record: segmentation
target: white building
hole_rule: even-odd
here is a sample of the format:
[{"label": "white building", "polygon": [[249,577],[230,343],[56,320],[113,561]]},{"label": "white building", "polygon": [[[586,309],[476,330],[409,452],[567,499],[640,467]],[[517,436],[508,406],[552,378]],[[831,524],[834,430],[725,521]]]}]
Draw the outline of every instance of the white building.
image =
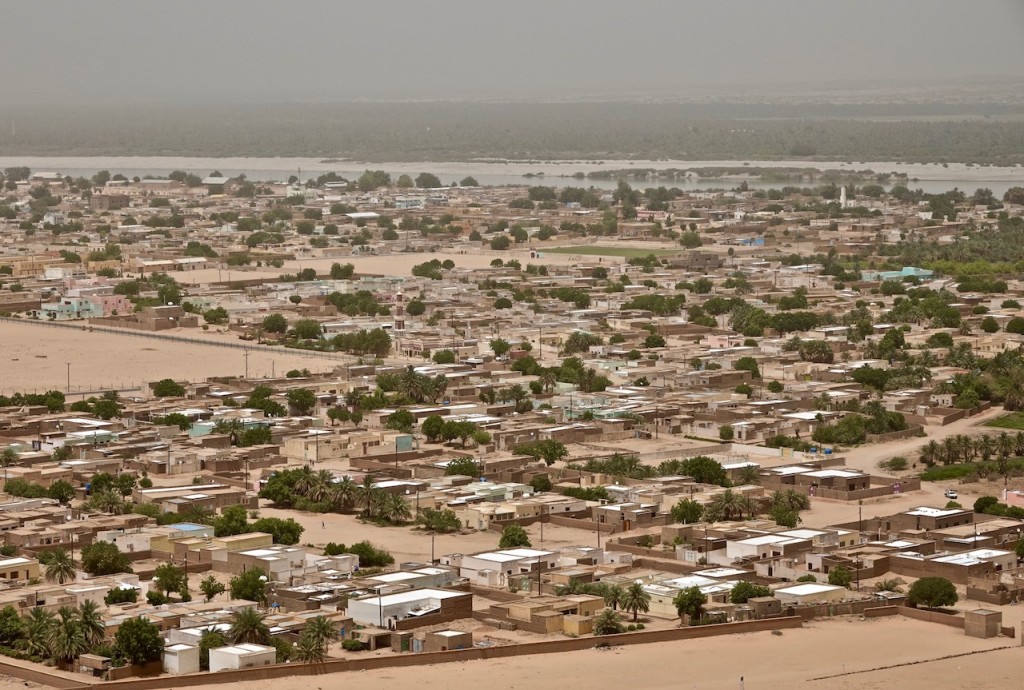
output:
[{"label": "white building", "polygon": [[240,644],[210,650],[209,659],[210,672],[215,672],[223,670],[236,670],[246,668],[276,664],[276,648],[257,644]]},{"label": "white building", "polygon": [[441,558],[442,564],[458,567],[460,576],[469,579],[471,583],[491,587],[505,587],[512,576],[528,575],[539,570],[549,570],[557,567],[558,555],[554,552],[525,548],[520,548],[491,552],[487,552],[471,555],[453,554]]},{"label": "white building", "polygon": [[467,592],[428,588],[424,588],[377,596],[371,596],[358,599],[349,599],[347,606],[347,613],[358,624],[392,628],[395,623],[409,618],[418,617],[441,612],[446,603],[451,603],[460,598],[473,597]]},{"label": "white building", "polygon": [[164,648],[163,664],[164,672],[176,675],[200,672],[200,649],[196,646],[181,643],[169,645]]}]

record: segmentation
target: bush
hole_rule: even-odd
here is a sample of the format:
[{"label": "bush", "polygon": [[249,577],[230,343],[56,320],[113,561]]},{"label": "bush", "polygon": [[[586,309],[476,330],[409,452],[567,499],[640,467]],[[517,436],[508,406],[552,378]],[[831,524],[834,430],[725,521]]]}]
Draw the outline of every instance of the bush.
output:
[{"label": "bush", "polygon": [[104,599],[105,603],[109,606],[122,603],[135,603],[138,599],[138,591],[134,588],[126,588],[116,587],[108,592]]},{"label": "bush", "polygon": [[730,601],[734,604],[745,604],[750,598],[771,596],[771,591],[768,587],[745,581],[739,581],[732,589],[730,593]]},{"label": "bush", "polygon": [[841,586],[848,589],[853,579],[853,572],[847,567],[840,565],[831,570],[828,577],[828,584],[836,586]]},{"label": "bush", "polygon": [[910,588],[907,599],[908,606],[915,607],[920,604],[929,607],[951,606],[959,600],[955,587],[949,580],[939,577],[925,577],[915,582]]},{"label": "bush", "polygon": [[532,545],[529,538],[524,528],[517,524],[511,524],[504,528],[498,545],[500,549],[508,549],[524,547],[530,548]]},{"label": "bush", "polygon": [[342,642],[341,646],[345,651],[356,652],[362,651],[365,647],[363,643],[356,639],[347,639]]}]

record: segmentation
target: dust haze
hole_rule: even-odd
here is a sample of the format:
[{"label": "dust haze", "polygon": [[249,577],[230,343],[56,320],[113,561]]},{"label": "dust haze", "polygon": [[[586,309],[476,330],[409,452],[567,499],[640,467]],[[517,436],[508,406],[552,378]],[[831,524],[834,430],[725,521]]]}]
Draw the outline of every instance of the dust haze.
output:
[{"label": "dust haze", "polygon": [[940,90],[954,84],[1022,79],[1024,72],[1024,4],[1016,0],[978,0],[968,3],[945,0],[861,0],[851,3],[792,0],[761,2],[731,0],[548,1],[486,2],[459,0],[359,3],[315,0],[300,2],[179,0],[173,3],[97,0],[86,3],[3,2],[5,34],[0,53],[5,68],[4,101],[9,105],[48,104],[303,102],[441,99],[544,99],[727,96],[758,95],[767,98],[797,91],[840,92],[889,87]]}]

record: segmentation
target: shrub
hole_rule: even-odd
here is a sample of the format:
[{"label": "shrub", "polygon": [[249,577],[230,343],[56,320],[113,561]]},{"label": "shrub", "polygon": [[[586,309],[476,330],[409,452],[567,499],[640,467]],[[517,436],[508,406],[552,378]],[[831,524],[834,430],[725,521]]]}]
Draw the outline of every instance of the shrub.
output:
[{"label": "shrub", "polygon": [[959,600],[955,587],[949,580],[939,577],[926,577],[918,580],[911,586],[908,593],[907,602],[909,606],[914,607],[920,604],[929,607],[951,606]]}]

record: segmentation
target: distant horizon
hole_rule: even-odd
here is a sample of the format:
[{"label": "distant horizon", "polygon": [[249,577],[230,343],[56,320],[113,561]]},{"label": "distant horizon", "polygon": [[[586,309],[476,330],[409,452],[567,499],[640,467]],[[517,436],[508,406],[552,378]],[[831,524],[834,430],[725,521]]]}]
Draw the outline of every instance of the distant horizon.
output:
[{"label": "distant horizon", "polygon": [[180,0],[174,3],[140,3],[133,0],[92,0],[87,3],[62,3],[57,12],[50,3],[10,0],[5,7],[10,30],[0,46],[0,60],[6,65],[3,104],[185,104],[456,100],[583,100],[658,97],[677,99],[699,94],[759,95],[804,90],[814,93],[880,88],[915,89],[1024,79],[1024,4],[1017,0],[976,0],[968,5],[957,0],[862,0],[853,4],[824,3],[819,0],[774,0],[770,3],[741,0],[637,0],[631,4],[601,0],[526,0],[502,4],[447,0],[416,4],[384,0],[370,5],[314,0],[286,4],[267,0]]}]

